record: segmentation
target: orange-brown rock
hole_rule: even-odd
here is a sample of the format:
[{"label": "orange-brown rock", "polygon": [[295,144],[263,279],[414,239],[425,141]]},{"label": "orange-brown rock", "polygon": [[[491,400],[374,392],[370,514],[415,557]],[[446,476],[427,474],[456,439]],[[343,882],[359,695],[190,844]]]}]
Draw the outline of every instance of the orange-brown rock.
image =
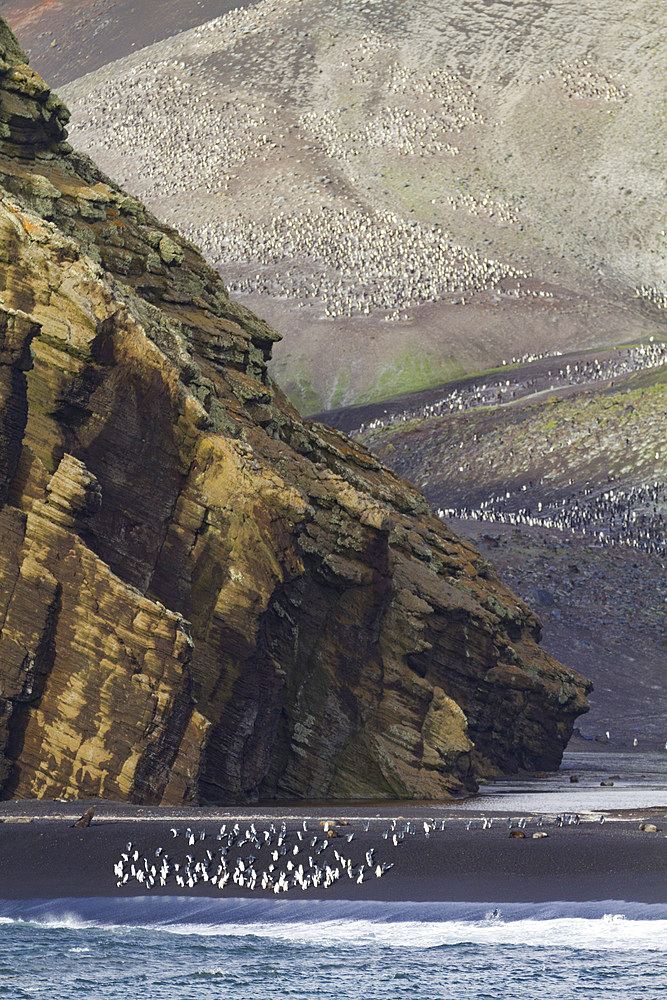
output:
[{"label": "orange-brown rock", "polygon": [[155,219],[66,143],[67,111],[36,75],[0,17],[0,788],[4,796],[97,796],[145,802],[218,801],[259,797],[441,797],[475,787],[477,777],[513,770],[556,767],[576,716],[586,710],[586,685],[539,648],[539,622],[475,551],[432,515],[421,494],[340,433],[302,420],[267,375],[266,364],[276,333],[228,298],[221,280],[193,246]]}]

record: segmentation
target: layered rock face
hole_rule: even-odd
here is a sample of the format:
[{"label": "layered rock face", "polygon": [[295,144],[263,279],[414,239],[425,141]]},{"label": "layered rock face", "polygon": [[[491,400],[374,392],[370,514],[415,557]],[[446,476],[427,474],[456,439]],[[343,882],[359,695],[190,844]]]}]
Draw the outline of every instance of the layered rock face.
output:
[{"label": "layered rock face", "polygon": [[0,793],[6,797],[96,796],[150,803],[214,802],[277,797],[442,797],[475,787],[476,779],[503,771],[556,767],[577,715],[586,710],[587,681],[567,671],[538,647],[540,621],[501,581],[478,553],[431,514],[422,496],[348,438],[321,425],[303,422],[266,373],[275,332],[228,298],[222,282],[193,246],[151,216],[66,143],[67,111],[30,67],[5,22],[0,18]]}]

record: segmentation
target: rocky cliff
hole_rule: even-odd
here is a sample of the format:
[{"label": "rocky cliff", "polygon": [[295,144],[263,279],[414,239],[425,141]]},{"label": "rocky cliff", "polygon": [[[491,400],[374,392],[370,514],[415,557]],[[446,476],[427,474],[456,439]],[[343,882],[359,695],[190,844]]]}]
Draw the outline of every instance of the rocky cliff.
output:
[{"label": "rocky cliff", "polygon": [[348,438],[321,425],[303,421],[266,374],[275,332],[228,298],[222,282],[193,246],[152,217],[66,142],[67,109],[32,70],[4,21],[0,18],[0,789],[5,797],[77,795],[160,803],[211,802],[260,797],[441,797],[475,787],[476,778],[501,772],[556,767],[576,716],[586,710],[587,682],[565,670],[538,647],[540,622],[474,550],[431,514],[421,494]]}]

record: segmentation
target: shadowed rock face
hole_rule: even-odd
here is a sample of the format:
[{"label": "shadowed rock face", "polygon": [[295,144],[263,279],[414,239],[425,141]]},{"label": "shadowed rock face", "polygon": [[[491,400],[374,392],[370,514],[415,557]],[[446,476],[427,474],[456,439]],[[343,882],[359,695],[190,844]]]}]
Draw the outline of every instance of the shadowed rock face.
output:
[{"label": "shadowed rock face", "polygon": [[343,434],[301,419],[265,372],[275,332],[228,298],[220,279],[191,245],[155,219],[66,143],[67,110],[31,70],[4,21],[0,19],[0,788],[6,798],[72,794],[148,802],[220,801],[258,797],[441,797],[475,787],[476,778],[507,770],[556,767],[577,715],[586,710],[587,682],[564,669],[538,647],[540,621],[504,585],[475,550],[435,518],[420,494]]}]

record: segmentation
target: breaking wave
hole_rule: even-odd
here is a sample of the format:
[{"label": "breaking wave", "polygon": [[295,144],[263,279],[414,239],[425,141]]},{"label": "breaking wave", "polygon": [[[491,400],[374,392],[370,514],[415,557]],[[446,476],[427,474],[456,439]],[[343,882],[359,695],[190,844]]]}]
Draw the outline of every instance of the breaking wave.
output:
[{"label": "breaking wave", "polygon": [[104,897],[56,900],[0,901],[0,923],[32,923],[47,928],[118,933],[141,930],[176,935],[214,937],[273,940],[302,945],[361,947],[370,945],[403,949],[431,949],[463,944],[519,946],[523,948],[558,947],[579,950],[667,950],[667,905],[631,903],[621,901],[528,903],[429,903],[328,900],[304,901],[164,897],[112,899]]}]

